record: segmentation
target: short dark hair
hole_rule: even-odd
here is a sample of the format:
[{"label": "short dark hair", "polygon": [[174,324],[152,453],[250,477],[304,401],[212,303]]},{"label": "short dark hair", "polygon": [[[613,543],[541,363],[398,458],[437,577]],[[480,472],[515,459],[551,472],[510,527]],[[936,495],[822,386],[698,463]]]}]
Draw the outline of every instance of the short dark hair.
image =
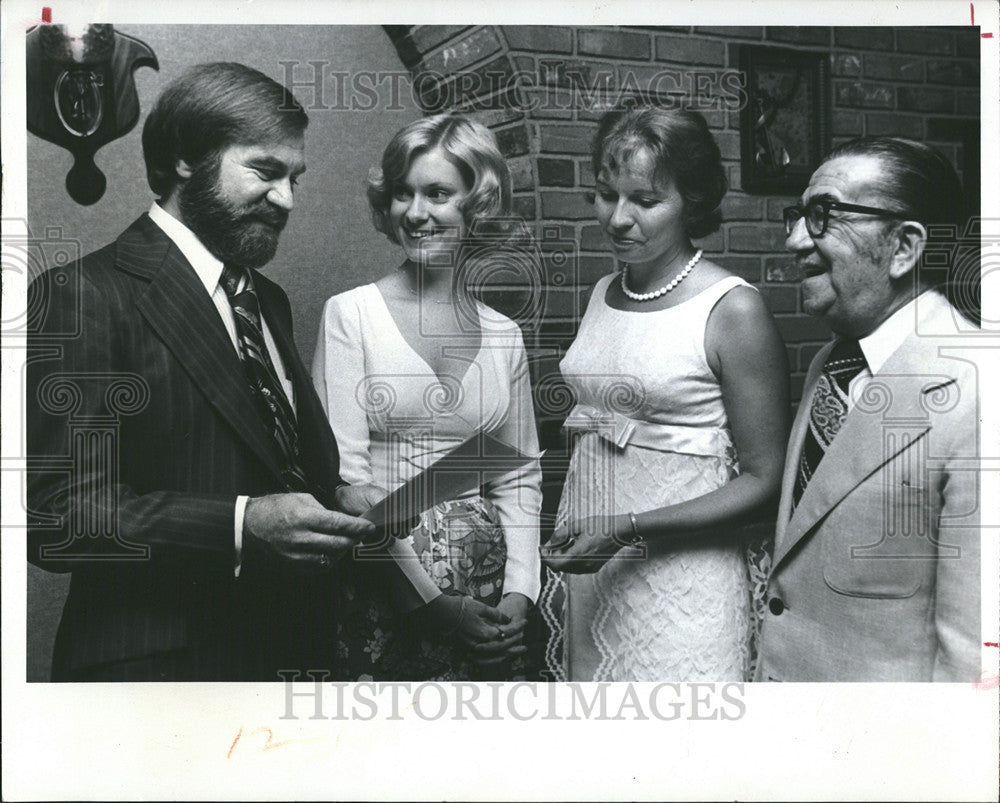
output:
[{"label": "short dark hair", "polygon": [[872,136],[850,140],[832,149],[823,162],[846,156],[870,156],[878,159],[884,168],[878,191],[909,218],[928,226],[949,225],[961,227],[967,215],[967,204],[962,185],[952,164],[941,151],[924,143],[900,137]]},{"label": "short dark hair", "polygon": [[592,151],[594,173],[597,177],[603,168],[617,169],[642,148],[652,155],[658,177],[670,177],[684,201],[683,219],[688,237],[699,238],[717,231],[721,224],[720,203],[728,188],[726,173],[721,163],[720,150],[702,115],[690,110],[666,109],[653,106],[642,106],[634,108],[614,110],[605,114],[600,120]]},{"label": "short dark hair", "polygon": [[181,158],[193,166],[215,156],[225,147],[236,143],[255,144],[301,135],[308,124],[308,115],[289,90],[262,73],[239,63],[216,62],[195,65],[169,84],[156,101],[144,125],[142,142],[148,182],[153,191],[161,196],[169,193],[177,182],[176,161]]}]

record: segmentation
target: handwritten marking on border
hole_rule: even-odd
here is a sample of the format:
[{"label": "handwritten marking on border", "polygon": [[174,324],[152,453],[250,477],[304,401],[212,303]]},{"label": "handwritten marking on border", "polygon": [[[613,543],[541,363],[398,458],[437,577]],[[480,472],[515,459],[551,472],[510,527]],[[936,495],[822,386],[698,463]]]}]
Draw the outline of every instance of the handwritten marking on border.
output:
[{"label": "handwritten marking on border", "polygon": [[[996,675],[988,676],[984,675],[981,680],[976,683],[975,687],[980,690],[991,690],[1000,687],[1000,676]],[[984,642],[984,646],[989,647],[1000,648],[1000,643],[996,642]]]},{"label": "handwritten marking on border", "polygon": [[[261,726],[248,733],[249,737],[257,736],[263,733],[267,735],[266,741],[258,748],[262,751],[268,751],[285,745],[294,740],[274,741],[274,734],[271,728],[265,726]],[[241,726],[227,753],[227,759],[231,758],[237,745],[243,737],[244,730]]]},{"label": "handwritten marking on border", "polygon": [[[975,26],[974,8],[974,4],[970,2],[970,19],[971,25]],[[988,32],[986,33],[981,33],[981,38],[993,38],[993,32]]]}]

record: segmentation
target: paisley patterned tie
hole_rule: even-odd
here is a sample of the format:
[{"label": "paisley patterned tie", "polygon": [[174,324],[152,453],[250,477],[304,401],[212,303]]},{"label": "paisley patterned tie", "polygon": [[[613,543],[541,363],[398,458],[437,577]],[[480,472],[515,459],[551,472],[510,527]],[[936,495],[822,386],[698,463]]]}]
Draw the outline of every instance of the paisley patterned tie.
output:
[{"label": "paisley patterned tie", "polygon": [[843,423],[848,411],[849,384],[867,365],[857,340],[842,339],[835,344],[825,363],[812,400],[808,426],[800,459],[797,479],[793,494],[794,505],[797,506],[806,487],[823,457]]},{"label": "paisley patterned tie", "polygon": [[[294,413],[279,381],[264,340],[258,299],[254,290],[250,273],[232,265],[226,265],[219,281],[227,295],[233,310],[241,357],[254,400],[265,426],[279,447],[284,459],[283,478],[288,491],[305,491],[307,486],[299,458],[298,438]],[[238,291],[242,283],[244,290]]]}]

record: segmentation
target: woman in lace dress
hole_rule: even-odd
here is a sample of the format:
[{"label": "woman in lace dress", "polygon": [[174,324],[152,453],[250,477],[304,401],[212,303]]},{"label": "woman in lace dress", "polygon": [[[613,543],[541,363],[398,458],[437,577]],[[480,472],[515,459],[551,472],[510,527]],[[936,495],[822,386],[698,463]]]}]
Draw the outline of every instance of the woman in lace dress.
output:
[{"label": "woman in lace dress", "polygon": [[413,122],[394,136],[369,180],[368,195],[376,228],[404,250],[403,264],[379,281],[332,297],[325,305],[313,368],[314,380],[337,438],[343,480],[368,487],[372,504],[481,431],[532,457],[522,468],[490,480],[455,499],[430,507],[407,537],[391,540],[385,555],[357,555],[348,568],[340,614],[340,648],[353,680],[480,679],[511,676],[526,648],[522,642],[527,613],[539,594],[538,516],[541,502],[537,439],[521,330],[513,321],[472,298],[462,278],[467,275],[463,254],[484,251],[474,232],[496,217],[510,214],[510,173],[489,129],[460,116],[441,115]]},{"label": "woman in lace dress", "polygon": [[788,375],[785,350],[770,314],[754,288],[706,258],[691,242],[719,229],[718,208],[727,186],[718,148],[700,114],[684,111],[641,108],[608,113],[600,122],[592,156],[596,180],[595,213],[623,270],[597,282],[575,340],[559,367],[578,402],[565,423],[576,439],[553,536],[542,552],[550,572],[541,606],[553,633],[545,656],[555,679],[637,681],[747,680],[751,676],[754,597],[763,601],[764,560],[748,560],[740,525],[766,514],[778,494],[789,416]]}]

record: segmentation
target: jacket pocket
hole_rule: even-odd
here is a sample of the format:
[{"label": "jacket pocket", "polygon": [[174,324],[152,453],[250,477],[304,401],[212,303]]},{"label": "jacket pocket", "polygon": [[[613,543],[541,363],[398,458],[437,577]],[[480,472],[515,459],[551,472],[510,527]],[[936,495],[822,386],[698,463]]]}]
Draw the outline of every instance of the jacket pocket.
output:
[{"label": "jacket pocket", "polygon": [[878,487],[863,486],[833,512],[819,534],[822,540],[823,578],[829,589],[845,596],[888,599],[913,597],[923,586],[932,584],[937,557],[934,543],[923,527],[913,527],[912,523],[926,514],[923,489],[905,489],[900,494],[895,488],[888,498]]},{"label": "jacket pocket", "polygon": [[857,566],[828,562],[824,564],[824,581],[829,588],[838,594],[854,597],[897,599],[912,597],[918,592],[923,584],[922,579],[923,572],[912,560],[896,559],[881,560],[874,558],[864,558],[855,562],[864,564]]}]

